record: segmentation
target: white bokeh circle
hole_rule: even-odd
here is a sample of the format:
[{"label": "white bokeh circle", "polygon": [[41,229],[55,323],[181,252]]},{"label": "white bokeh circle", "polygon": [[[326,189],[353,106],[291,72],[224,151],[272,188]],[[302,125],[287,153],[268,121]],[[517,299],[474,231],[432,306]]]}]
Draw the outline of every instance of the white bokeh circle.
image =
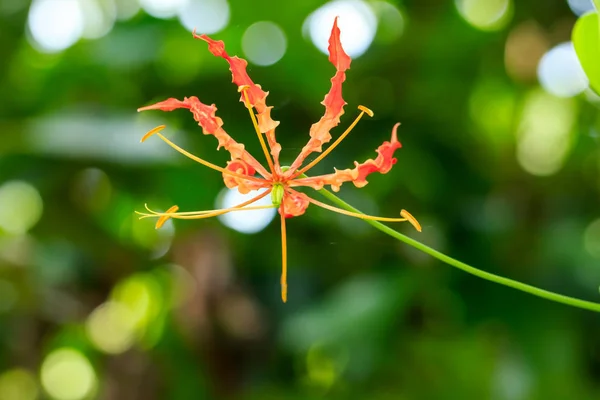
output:
[{"label": "white bokeh circle", "polygon": [[[273,219],[278,211],[274,208],[255,210],[245,211],[236,211],[221,215],[218,217],[223,224],[230,228],[240,232],[249,234],[258,232],[264,229]],[[217,199],[217,208],[229,208],[251,199],[264,192],[266,189],[252,191],[247,194],[242,194],[236,189],[226,189],[222,191]],[[272,204],[271,196],[269,194],[251,205],[253,206],[263,206]]]},{"label": "white bokeh circle", "polygon": [[272,22],[268,21],[260,21],[248,27],[242,37],[242,48],[248,60],[254,64],[262,66],[272,65],[281,59],[285,53],[287,46],[287,40],[284,32],[279,26]]},{"label": "white bokeh circle", "polygon": [[358,0],[337,0],[326,3],[308,16],[305,22],[305,27],[313,43],[323,54],[328,54],[328,42],[335,17],[338,17],[338,25],[341,31],[340,38],[345,52],[351,57],[356,58],[363,54],[369,47],[373,41],[377,30],[377,17],[369,5],[362,1]]},{"label": "white bokeh circle", "polygon": [[219,32],[227,26],[230,18],[230,7],[227,0],[188,0],[180,9],[178,13],[178,17],[181,24],[189,31],[195,30],[201,34],[213,34]]},{"label": "white bokeh circle", "polygon": [[547,52],[542,58],[539,63],[537,72],[539,81],[542,87],[548,92],[559,97],[572,97],[582,92],[588,87],[589,83],[576,54],[572,42],[566,42],[558,45]]}]

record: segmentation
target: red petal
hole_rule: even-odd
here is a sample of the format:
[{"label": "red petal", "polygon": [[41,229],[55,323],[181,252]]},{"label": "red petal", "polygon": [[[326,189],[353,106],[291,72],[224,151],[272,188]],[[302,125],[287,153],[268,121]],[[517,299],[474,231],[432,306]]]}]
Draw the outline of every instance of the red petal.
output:
[{"label": "red petal", "polygon": [[244,149],[244,145],[237,142],[232,138],[221,128],[223,124],[223,120],[215,115],[217,109],[214,104],[210,106],[203,104],[197,97],[193,96],[188,98],[186,97],[183,101],[172,98],[166,100],[146,107],[139,108],[138,111],[152,110],[157,109],[164,111],[172,111],[179,108],[189,109],[192,113],[195,119],[202,128],[205,135],[212,135],[216,137],[219,143],[218,148],[224,147],[231,155],[232,160],[239,159],[244,161],[255,170],[265,177],[270,175],[258,161]]},{"label": "red petal", "polygon": [[186,101],[181,101],[174,98],[170,98],[166,100],[149,106],[138,108],[138,112],[150,110],[154,110],[156,109],[164,111],[172,111],[179,108],[190,108]]},{"label": "red petal", "polygon": [[331,140],[330,130],[339,124],[340,118],[344,113],[343,107],[347,104],[342,97],[342,84],[345,80],[345,71],[350,68],[351,59],[343,50],[340,40],[340,31],[337,25],[337,16],[334,23],[329,41],[329,61],[336,67],[337,71],[331,81],[331,87],[321,104],[325,105],[325,114],[318,122],[312,125],[309,133],[311,137],[291,166],[287,176],[291,176],[302,164],[308,155],[313,152],[322,152],[322,145]]},{"label": "red petal", "polygon": [[303,193],[292,190],[287,190],[284,194],[281,205],[278,212],[287,218],[303,215],[310,203],[307,196]]},{"label": "red petal", "polygon": [[[270,113],[271,107],[267,107],[266,100],[268,93],[262,90],[260,85],[255,84],[248,75],[247,70],[247,61],[236,56],[230,57],[226,51],[223,41],[216,41],[205,35],[198,35],[194,34],[194,38],[202,40],[208,43],[210,52],[214,55],[223,58],[229,63],[234,83],[238,86],[249,86],[247,92],[250,104],[256,109],[259,127],[260,131],[266,135],[275,164],[279,166],[279,154],[281,147],[277,142],[275,136],[275,128],[279,125],[279,121],[275,121],[271,118]],[[245,102],[243,92],[239,101]]]},{"label": "red petal", "polygon": [[329,41],[329,45],[328,50],[330,55],[329,58],[330,62],[335,66],[337,70],[342,71],[349,69],[351,61],[351,59],[345,52],[342,47],[340,39],[340,31],[337,25],[337,21],[338,17],[334,18],[334,23]]},{"label": "red petal", "polygon": [[356,187],[363,187],[368,183],[366,177],[370,174],[376,172],[384,174],[388,172],[397,161],[397,159],[393,157],[395,150],[401,147],[401,143],[397,140],[397,130],[399,123],[394,126],[392,133],[391,140],[385,142],[376,150],[378,155],[375,160],[370,159],[361,164],[355,161],[355,169],[335,170],[334,174],[322,175],[313,177],[294,180],[290,182],[290,186],[308,186],[317,190],[321,189],[324,185],[330,185],[333,191],[338,191],[341,185],[345,182],[353,182]]}]

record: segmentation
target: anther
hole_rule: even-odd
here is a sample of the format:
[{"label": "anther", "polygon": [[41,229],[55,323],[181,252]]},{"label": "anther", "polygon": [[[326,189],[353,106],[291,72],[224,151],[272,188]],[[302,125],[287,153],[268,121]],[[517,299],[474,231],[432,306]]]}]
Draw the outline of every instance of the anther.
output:
[{"label": "anther", "polygon": [[365,113],[370,117],[372,117],[374,116],[374,112],[370,109],[364,106],[360,105],[359,104],[358,109],[361,111]]},{"label": "anther", "polygon": [[148,132],[141,138],[140,142],[144,142],[146,140],[150,137],[164,129],[167,126],[165,125],[161,125],[154,128]]},{"label": "anther", "polygon": [[407,211],[403,209],[402,209],[400,213],[400,215],[413,225],[418,232],[421,232],[422,230],[421,226],[414,216]]},{"label": "anther", "polygon": [[250,85],[240,85],[238,88],[238,92],[243,94],[244,101],[243,102],[246,108],[251,111],[252,110],[252,106],[249,101],[248,95],[246,91],[250,88]]},{"label": "anther", "polygon": [[[171,218],[171,216],[169,215],[164,215],[160,216],[155,225],[155,228],[158,229],[162,227],[167,220]],[[171,207],[164,213],[167,214],[175,213],[179,208],[179,207],[175,205]]]}]

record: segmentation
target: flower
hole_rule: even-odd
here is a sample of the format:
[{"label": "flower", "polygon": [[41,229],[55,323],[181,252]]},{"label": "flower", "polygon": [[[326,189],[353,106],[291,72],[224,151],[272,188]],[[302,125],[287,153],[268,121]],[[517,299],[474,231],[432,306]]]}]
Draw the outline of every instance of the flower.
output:
[{"label": "flower", "polygon": [[[398,123],[393,127],[390,141],[386,141],[376,150],[377,157],[361,163],[356,162],[353,169],[336,170],[330,174],[308,177],[304,174],[326,157],[352,130],[365,113],[372,117],[374,112],[363,106],[359,106],[360,114],[339,138],[323,152],[321,147],[332,139],[330,130],[338,125],[346,104],[342,97],[342,84],[345,79],[345,71],[350,68],[351,58],[343,51],[336,17],[329,41],[329,60],[337,70],[331,81],[331,88],[322,103],[326,108],[322,118],[309,129],[310,138],[290,167],[281,167],[279,160],[281,146],[276,140],[275,129],[280,123],[271,118],[271,107],[266,104],[267,93],[251,80],[246,71],[247,62],[235,56],[231,58],[225,50],[224,43],[193,32],[193,37],[207,42],[210,53],[227,61],[241,96],[240,100],[247,108],[268,164],[267,169],[245,150],[244,145],[236,141],[223,130],[223,121],[216,115],[216,105],[206,105],[194,96],[180,100],[173,98],[138,109],[138,111],[154,110],[171,111],[181,108],[189,109],[205,135],[214,135],[218,141],[218,149],[222,147],[230,153],[231,159],[224,168],[199,158],[176,145],[159,132],[166,126],[158,126],[143,136],[142,142],[155,134],[174,149],[191,159],[222,173],[225,185],[229,188],[236,188],[242,195],[257,189],[268,189],[256,197],[228,209],[187,212],[178,212],[178,206],[173,206],[165,212],[156,212],[146,207],[148,213],[138,213],[142,218],[157,217],[156,228],[160,228],[169,218],[184,219],[202,219],[242,210],[277,208],[281,217],[282,257],[281,294],[283,302],[287,302],[287,269],[286,218],[301,216],[311,204],[346,215],[362,219],[389,222],[408,221],[420,232],[421,227],[415,218],[405,210],[400,211],[401,218],[389,218],[370,216],[344,210],[316,200],[294,189],[298,187],[308,187],[319,190],[326,186],[337,192],[343,183],[351,182],[359,189],[367,184],[367,175],[376,172],[386,174],[398,160],[392,156],[401,145],[397,138]],[[255,202],[271,193],[272,205],[264,206],[250,206]],[[315,152],[321,153],[315,160],[303,166],[306,157]]]}]

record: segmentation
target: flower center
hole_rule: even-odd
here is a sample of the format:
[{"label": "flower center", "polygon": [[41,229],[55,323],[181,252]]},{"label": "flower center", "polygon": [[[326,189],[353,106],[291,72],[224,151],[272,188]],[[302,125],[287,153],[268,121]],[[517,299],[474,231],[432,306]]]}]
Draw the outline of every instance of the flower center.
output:
[{"label": "flower center", "polygon": [[272,187],[271,196],[272,202],[274,206],[279,207],[281,204],[283,199],[285,188],[284,190],[284,185],[281,183],[274,183]]}]

